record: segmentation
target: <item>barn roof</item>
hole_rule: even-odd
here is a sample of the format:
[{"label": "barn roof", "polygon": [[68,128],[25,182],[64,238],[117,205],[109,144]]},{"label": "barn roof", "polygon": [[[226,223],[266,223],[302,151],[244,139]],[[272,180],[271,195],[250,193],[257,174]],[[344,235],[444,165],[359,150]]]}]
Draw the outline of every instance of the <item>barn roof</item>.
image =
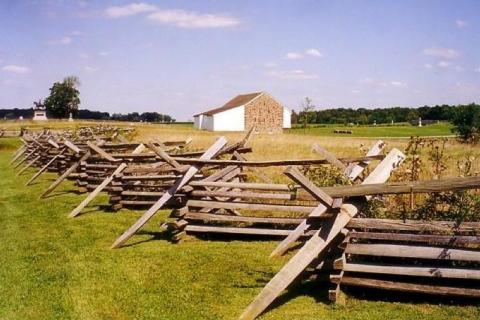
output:
[{"label": "barn roof", "polygon": [[244,105],[248,103],[259,96],[263,94],[263,92],[257,92],[253,93],[250,93],[246,94],[238,95],[226,103],[221,107],[213,109],[195,115],[193,116],[206,115],[210,116],[224,111],[225,111]]}]

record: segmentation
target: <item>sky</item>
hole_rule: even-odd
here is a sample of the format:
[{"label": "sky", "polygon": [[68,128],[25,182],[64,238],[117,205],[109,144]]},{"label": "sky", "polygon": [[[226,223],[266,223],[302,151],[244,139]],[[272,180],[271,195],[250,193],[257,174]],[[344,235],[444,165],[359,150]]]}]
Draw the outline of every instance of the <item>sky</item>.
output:
[{"label": "sky", "polygon": [[81,109],[126,113],[154,111],[171,115],[179,121],[191,120],[193,114],[220,106],[237,94],[261,91],[267,91],[288,108],[299,110],[304,97],[310,97],[317,109],[341,107],[382,107],[403,106],[416,107],[426,105],[480,102],[480,1],[406,0],[402,1],[348,0],[329,1],[313,0],[148,1],[26,0],[0,0],[0,108],[25,108],[33,106],[33,101],[46,97],[53,83],[71,75],[80,77]]}]

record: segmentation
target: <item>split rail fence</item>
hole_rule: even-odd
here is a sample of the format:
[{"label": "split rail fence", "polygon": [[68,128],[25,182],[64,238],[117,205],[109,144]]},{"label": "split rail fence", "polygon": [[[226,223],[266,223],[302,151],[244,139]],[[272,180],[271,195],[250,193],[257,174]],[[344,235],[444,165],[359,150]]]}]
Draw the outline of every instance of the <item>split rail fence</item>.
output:
[{"label": "split rail fence", "polygon": [[[69,213],[68,217],[76,217],[102,191],[107,192],[112,210],[124,208],[147,209],[143,215],[112,244],[112,248],[120,248],[162,208],[171,208],[173,221],[164,222],[163,227],[170,233],[173,241],[179,241],[188,234],[202,237],[254,237],[258,239],[280,239],[279,244],[271,254],[272,258],[282,255],[300,242],[301,247],[271,280],[246,309],[240,319],[254,319],[259,315],[300,276],[314,273],[318,278],[329,278],[329,299],[336,302],[342,287],[356,286],[416,293],[480,298],[480,236],[480,222],[464,222],[370,219],[362,216],[362,210],[372,197],[385,195],[441,192],[480,188],[480,176],[425,181],[388,183],[389,176],[406,158],[400,150],[392,149],[384,156],[385,143],[378,140],[363,157],[339,158],[317,144],[312,148],[324,158],[320,159],[249,161],[244,156],[252,150],[246,146],[251,136],[252,130],[240,141],[231,145],[222,137],[205,150],[198,152],[188,152],[185,147],[190,141],[152,141],[148,143],[114,142],[92,136],[86,139],[75,141],[47,131],[36,134],[27,134],[22,137],[23,146],[15,152],[11,163],[23,174],[30,167],[38,169],[26,184],[29,185],[45,171],[56,172],[59,176],[40,196],[45,197],[52,192],[66,179],[72,179],[81,190],[89,193],[81,203]],[[303,166],[330,165],[341,170],[352,185],[319,187],[307,178],[297,167]],[[281,167],[291,184],[270,183],[261,172],[262,167]],[[246,169],[266,181],[261,183],[247,181]]]}]

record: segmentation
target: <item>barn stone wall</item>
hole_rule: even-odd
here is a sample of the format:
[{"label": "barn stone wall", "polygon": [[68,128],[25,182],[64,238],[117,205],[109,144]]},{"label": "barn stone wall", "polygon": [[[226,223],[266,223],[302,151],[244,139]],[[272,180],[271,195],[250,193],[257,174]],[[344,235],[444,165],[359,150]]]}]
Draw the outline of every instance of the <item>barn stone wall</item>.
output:
[{"label": "barn stone wall", "polygon": [[245,130],[249,130],[253,126],[255,126],[255,131],[266,133],[281,133],[283,124],[283,107],[271,97],[267,94],[263,94],[249,103],[245,105]]}]

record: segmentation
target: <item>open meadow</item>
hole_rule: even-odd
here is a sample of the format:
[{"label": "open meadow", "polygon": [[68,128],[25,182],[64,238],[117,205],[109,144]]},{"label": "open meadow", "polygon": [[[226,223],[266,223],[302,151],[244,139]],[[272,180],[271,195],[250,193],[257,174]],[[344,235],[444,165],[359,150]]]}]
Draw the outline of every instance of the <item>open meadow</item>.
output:
[{"label": "open meadow", "polygon": [[[123,209],[115,213],[108,210],[106,195],[98,196],[77,219],[67,219],[67,214],[85,196],[76,193],[72,181],[67,182],[45,199],[39,199],[39,195],[56,178],[54,173],[45,174],[29,187],[23,186],[35,170],[29,169],[18,177],[9,162],[14,151],[20,144],[19,138],[0,138],[0,253],[0,319],[236,319],[257,294],[289,258],[291,254],[280,258],[270,259],[269,254],[277,245],[278,241],[202,240],[190,237],[178,244],[171,243],[158,225],[168,219],[170,210],[162,210],[123,248],[116,250],[108,249],[113,240],[144,212]],[[302,285],[296,285],[286,291],[260,319],[480,319],[480,306],[477,301],[408,295],[389,294],[373,290],[348,290],[345,305],[330,305],[321,283],[302,280]],[[352,128],[356,133],[351,136],[338,136],[331,133],[332,128],[291,129],[288,133],[277,135],[254,135],[250,142],[253,152],[244,156],[250,160],[318,158],[311,148],[315,142],[342,158],[363,155],[362,146],[371,146],[380,136],[392,148],[406,149],[409,135],[419,134],[424,128],[427,136],[443,136],[451,134],[449,124],[421,127]],[[188,149],[199,150],[208,146],[222,134],[232,143],[242,138],[243,133],[225,133],[198,131],[187,125],[135,124],[107,122],[109,125],[134,127],[136,131],[132,138],[136,141],[193,139]],[[446,176],[458,176],[456,163],[467,156],[475,158],[472,170],[480,173],[480,148],[461,144],[450,137],[447,143],[448,154]],[[53,129],[95,124],[99,122],[70,123],[49,121],[47,125]],[[19,122],[0,122],[0,127],[8,130],[19,129]],[[264,170],[275,181],[286,181],[281,172]],[[45,124],[24,122],[23,125],[33,130],[42,128]],[[422,177],[431,178],[431,172],[424,171]]]},{"label": "open meadow", "polygon": [[[296,125],[286,133],[298,135],[299,134],[321,136],[341,136],[364,137],[401,137],[422,136],[451,137],[455,135],[452,132],[452,125],[445,122],[440,122],[435,124],[427,125],[420,127],[408,124],[399,125],[395,124],[391,125],[363,126],[322,125],[324,126],[314,125],[310,125],[306,128],[302,128],[302,125]],[[334,134],[335,129],[336,130],[352,131],[350,134]]]}]

